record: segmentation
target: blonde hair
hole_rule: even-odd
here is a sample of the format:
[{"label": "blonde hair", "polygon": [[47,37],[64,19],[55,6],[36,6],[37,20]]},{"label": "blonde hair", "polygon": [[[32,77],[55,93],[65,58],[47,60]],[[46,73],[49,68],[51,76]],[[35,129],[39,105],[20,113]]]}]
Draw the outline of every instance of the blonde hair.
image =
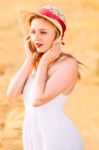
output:
[{"label": "blonde hair", "polygon": [[[37,71],[37,68],[39,64],[40,60],[44,54],[45,53],[41,53],[37,52],[37,51],[33,43],[31,41],[30,50],[33,52],[31,53],[36,53],[35,60],[33,60],[33,69]],[[54,41],[56,39],[60,36],[60,32],[58,28],[51,22],[45,18],[42,17],[37,15],[33,15],[35,16],[31,16],[28,21],[28,27],[32,26],[31,25],[32,20],[38,18],[38,19],[42,19],[48,22],[54,26],[56,30],[56,33]],[[79,61],[74,57],[70,54],[68,54],[64,53],[65,56],[66,54],[66,57],[72,58],[76,60],[76,62],[80,65],[85,65]],[[80,79],[81,78],[80,71],[78,74],[78,79]],[[60,42],[64,45],[66,43]]]},{"label": "blonde hair", "polygon": [[[30,50],[33,52],[31,53],[36,53],[35,60],[33,62],[33,67],[36,71],[38,66],[38,65],[40,61],[40,60],[44,53],[41,53],[37,52],[37,51],[33,43],[31,41]],[[54,40],[58,38],[60,36],[60,32],[58,28],[51,22],[45,18],[41,17],[42,16],[34,15],[36,16],[31,16],[31,17],[28,22],[28,25],[31,26],[31,24],[32,20],[38,18],[38,19],[42,19],[48,22],[54,26],[56,30],[56,32]]]}]

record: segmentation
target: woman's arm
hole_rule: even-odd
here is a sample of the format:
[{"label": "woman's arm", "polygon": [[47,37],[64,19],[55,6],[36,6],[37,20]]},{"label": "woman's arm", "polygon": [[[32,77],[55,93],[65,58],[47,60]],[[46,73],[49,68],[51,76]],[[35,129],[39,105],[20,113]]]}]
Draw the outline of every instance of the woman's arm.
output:
[{"label": "woman's arm", "polygon": [[40,63],[39,64],[35,78],[35,80],[33,86],[33,105],[34,107],[42,105],[46,103],[52,99],[54,98],[65,90],[68,94],[68,91],[72,86],[73,88],[77,80],[78,76],[78,67],[77,62],[73,59],[67,58],[62,63],[54,72],[48,80],[47,81],[48,68],[49,64],[59,57],[60,53],[61,55],[60,46],[58,42],[57,44],[53,45],[53,47],[45,53],[41,59]]},{"label": "woman's arm", "polygon": [[24,63],[20,69],[17,73],[13,78],[10,83],[8,87],[7,94],[7,96],[13,98],[20,95],[22,92],[26,81],[29,75],[33,68],[34,61],[35,59],[36,53],[32,53],[31,48],[31,41],[29,33],[24,39],[24,45],[26,56],[25,62]]},{"label": "woman's arm", "polygon": [[38,70],[36,76],[35,84],[33,89],[35,89],[35,91],[33,91],[33,99],[35,99],[33,106],[37,107],[38,106],[42,105],[46,103],[52,99],[54,98],[65,90],[65,92],[67,88],[67,92],[70,87],[74,87],[75,83],[76,84],[78,77],[78,66],[77,62],[73,59],[67,59],[69,60],[65,60],[61,66],[57,69],[55,71],[52,75],[48,80],[49,81],[46,81],[47,73],[47,68],[48,68],[46,64],[42,63],[39,65]]},{"label": "woman's arm", "polygon": [[27,59],[26,59],[24,63],[20,69],[17,73],[12,79],[10,82],[10,83],[7,90],[7,96],[13,98],[20,95],[21,94],[25,83],[33,67],[32,62],[31,60]]},{"label": "woman's arm", "polygon": [[42,94],[43,95],[46,83],[47,78],[48,66],[46,63],[47,62],[41,61],[40,61],[37,71],[33,85],[33,91],[32,95],[33,93],[33,98],[34,100],[32,101],[35,101],[33,105],[34,106],[38,106],[42,104],[42,101],[39,100],[39,98]]}]

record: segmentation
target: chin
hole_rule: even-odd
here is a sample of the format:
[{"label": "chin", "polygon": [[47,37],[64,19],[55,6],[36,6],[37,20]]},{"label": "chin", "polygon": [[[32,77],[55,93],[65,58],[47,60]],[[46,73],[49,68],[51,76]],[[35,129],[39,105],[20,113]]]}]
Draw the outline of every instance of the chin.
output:
[{"label": "chin", "polygon": [[38,53],[46,53],[43,51],[37,50]]},{"label": "chin", "polygon": [[38,49],[40,50],[37,49],[37,52],[40,53],[45,53],[47,50],[44,51],[44,49],[42,50]]}]

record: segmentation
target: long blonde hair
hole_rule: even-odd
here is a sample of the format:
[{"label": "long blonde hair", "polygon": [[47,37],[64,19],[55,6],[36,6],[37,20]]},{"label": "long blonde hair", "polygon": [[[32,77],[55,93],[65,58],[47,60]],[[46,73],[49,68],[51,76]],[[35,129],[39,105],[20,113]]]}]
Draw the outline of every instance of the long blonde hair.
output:
[{"label": "long blonde hair", "polygon": [[[35,53],[35,60],[33,62],[33,69],[36,70],[37,70],[37,68],[41,59],[44,54],[45,53],[41,53],[37,52],[37,51],[33,43],[31,41],[30,45],[31,43],[30,47],[30,51],[31,49],[32,53]],[[33,19],[37,19],[36,18],[45,20],[51,24],[55,27],[56,31],[55,39],[56,39],[60,36],[60,32],[58,28],[51,22],[47,20],[47,19],[37,15],[33,16],[32,15],[28,22],[28,25],[31,26],[31,22]],[[65,56],[66,54],[66,57],[72,58],[76,60],[79,65],[83,65],[83,63],[82,63],[75,58],[75,57],[70,54],[68,54],[64,53]],[[80,79],[81,78],[80,71],[78,74],[78,79]],[[60,42],[64,45],[66,43]]]},{"label": "long blonde hair", "polygon": [[[40,60],[44,53],[41,53],[37,52],[37,51],[33,43],[31,41],[30,50],[33,52],[31,53],[36,53],[35,60],[33,64],[34,69],[37,70],[38,65],[40,61]],[[56,34],[54,40],[58,38],[60,36],[60,32],[58,28],[52,23],[45,18],[41,18],[43,17],[36,15],[32,17],[31,17],[29,21],[29,25],[31,25],[31,21],[34,19],[36,19],[36,18],[45,20],[54,26],[56,30]]]}]

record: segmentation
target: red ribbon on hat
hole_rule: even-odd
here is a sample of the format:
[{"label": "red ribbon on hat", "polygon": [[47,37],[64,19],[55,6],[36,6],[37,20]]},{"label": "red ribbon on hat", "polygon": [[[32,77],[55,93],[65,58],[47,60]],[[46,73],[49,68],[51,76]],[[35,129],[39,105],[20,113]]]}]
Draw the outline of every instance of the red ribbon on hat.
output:
[{"label": "red ribbon on hat", "polygon": [[56,20],[61,26],[62,28],[62,38],[64,35],[64,33],[66,29],[66,26],[64,22],[57,16],[47,9],[41,9],[39,12],[40,14],[51,18]]}]

